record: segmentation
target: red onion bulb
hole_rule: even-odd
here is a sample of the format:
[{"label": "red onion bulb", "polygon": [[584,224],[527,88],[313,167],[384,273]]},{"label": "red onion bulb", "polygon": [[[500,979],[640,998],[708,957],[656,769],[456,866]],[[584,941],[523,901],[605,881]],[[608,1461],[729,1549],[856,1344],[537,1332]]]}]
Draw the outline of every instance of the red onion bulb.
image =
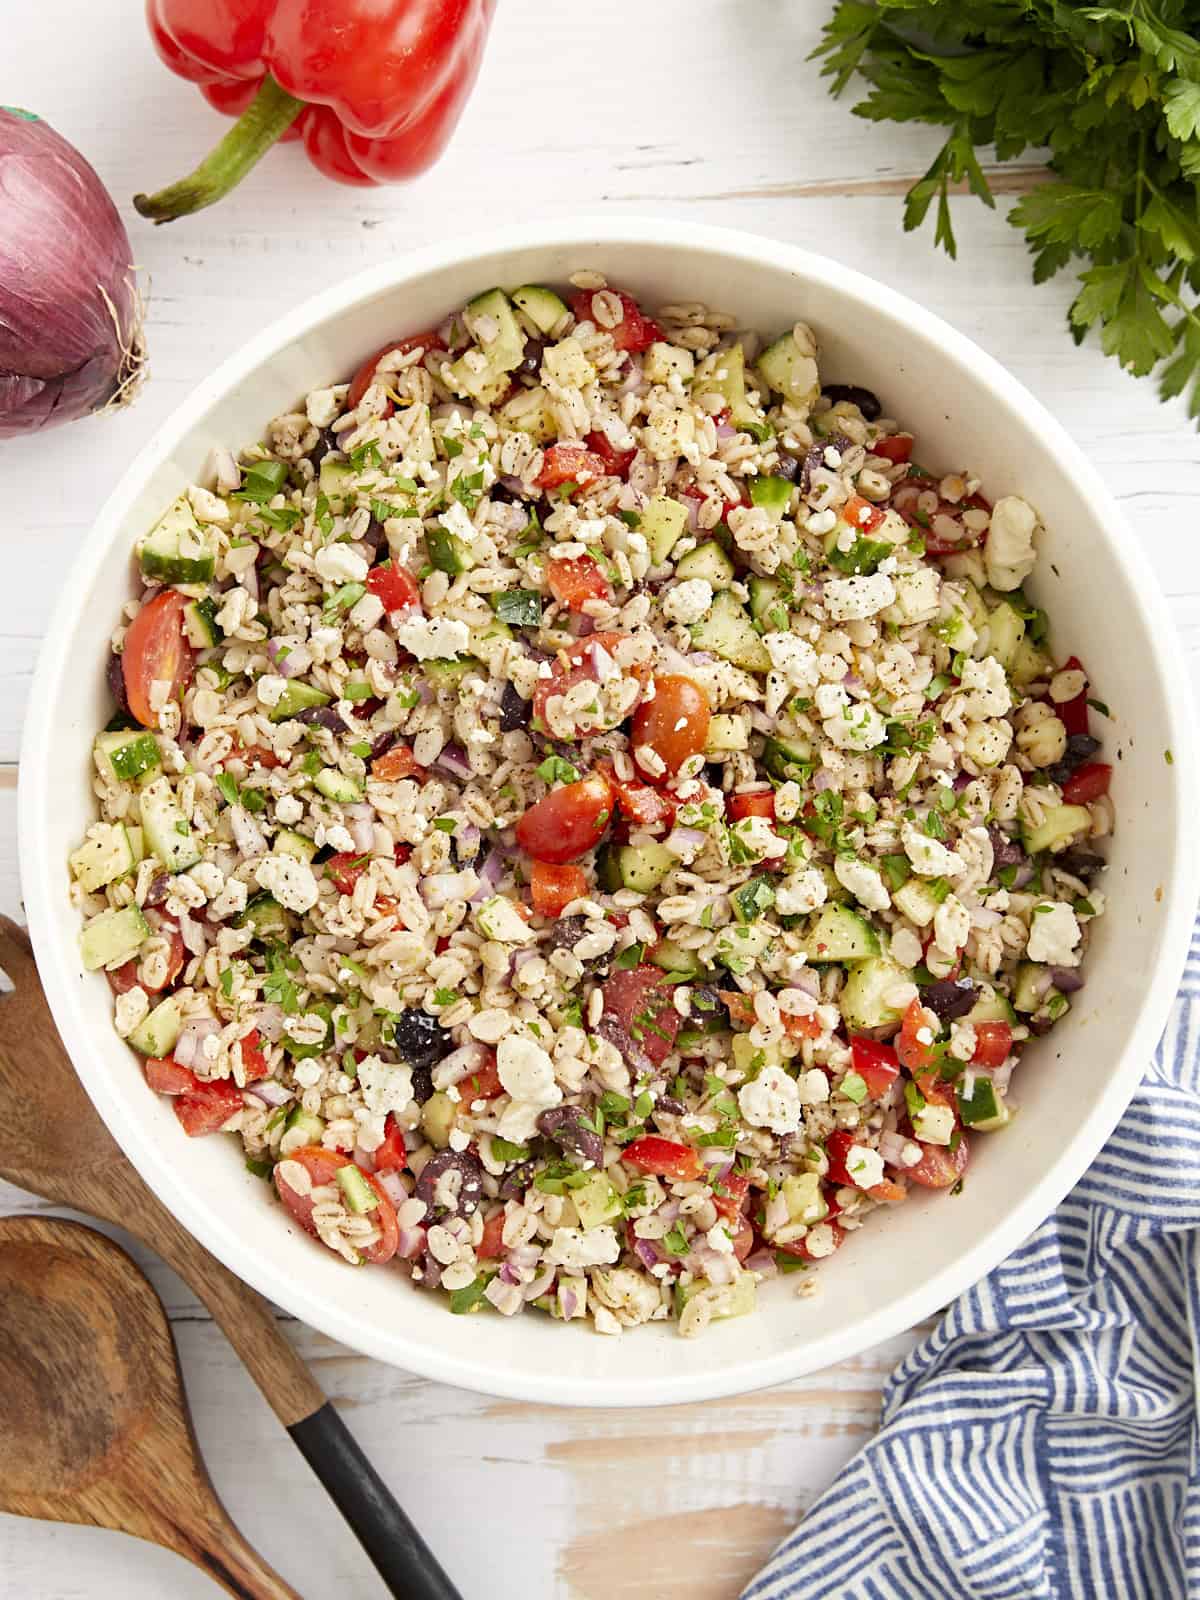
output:
[{"label": "red onion bulb", "polygon": [[127,234],[112,200],[89,163],[48,124],[29,113],[0,107],[0,352],[0,438],[24,434],[130,401],[140,384],[145,364],[141,308]]}]

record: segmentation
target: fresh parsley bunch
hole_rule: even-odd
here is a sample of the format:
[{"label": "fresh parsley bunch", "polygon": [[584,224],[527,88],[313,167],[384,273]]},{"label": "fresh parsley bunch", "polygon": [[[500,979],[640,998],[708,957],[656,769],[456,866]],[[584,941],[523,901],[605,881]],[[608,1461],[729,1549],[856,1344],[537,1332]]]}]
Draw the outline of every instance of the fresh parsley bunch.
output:
[{"label": "fresh parsley bunch", "polygon": [[1014,206],[1009,220],[1026,233],[1037,283],[1079,260],[1080,289],[1069,310],[1069,328],[1077,343],[1098,323],[1103,350],[1137,376],[1157,370],[1163,399],[1187,392],[1189,416],[1200,420],[1200,0],[1129,0],[1125,4],[1081,5],[1051,0],[839,0],[816,52],[837,96],[857,72],[871,87],[853,111],[867,119],[924,122],[947,127],[949,135],[931,166],[905,197],[904,229],[919,227],[936,198],[935,241],[956,256],[948,186],[961,180],[990,207],[995,203],[976,151],[991,146],[1002,163],[1033,149],[1049,149],[1049,176]]}]

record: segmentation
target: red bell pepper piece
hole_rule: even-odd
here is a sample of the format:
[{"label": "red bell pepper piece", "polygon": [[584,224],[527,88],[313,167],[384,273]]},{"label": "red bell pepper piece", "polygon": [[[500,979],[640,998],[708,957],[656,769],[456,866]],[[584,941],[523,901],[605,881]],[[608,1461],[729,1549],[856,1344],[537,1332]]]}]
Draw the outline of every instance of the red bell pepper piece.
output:
[{"label": "red bell pepper piece", "polygon": [[148,21],[159,56],[173,72],[195,83],[215,109],[239,117],[236,125],[191,176],[155,194],[134,197],[138,212],[161,223],[202,208],[226,194],[278,139],[302,138],[310,161],[328,176],[349,184],[368,185],[411,178],[432,164],[445,146],[474,83],[496,0],[213,0],[148,0]]},{"label": "red bell pepper piece", "polygon": [[[1067,702],[1052,704],[1052,708],[1063,723],[1068,735],[1085,735],[1089,733],[1088,685],[1085,681],[1085,686],[1076,697]],[[1072,655],[1066,661],[1060,671],[1076,670],[1084,673],[1086,679],[1086,672],[1078,658]]]}]

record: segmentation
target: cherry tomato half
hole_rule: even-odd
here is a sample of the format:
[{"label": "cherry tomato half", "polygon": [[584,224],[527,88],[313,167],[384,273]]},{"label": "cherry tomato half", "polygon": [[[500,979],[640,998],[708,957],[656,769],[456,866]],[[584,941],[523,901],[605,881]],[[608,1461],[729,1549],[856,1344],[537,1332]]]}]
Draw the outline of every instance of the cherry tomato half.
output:
[{"label": "cherry tomato half", "polygon": [[1100,762],[1088,762],[1080,765],[1063,785],[1062,794],[1064,802],[1071,804],[1086,804],[1099,798],[1109,792],[1113,771],[1111,764]]},{"label": "cherry tomato half", "polygon": [[423,781],[427,774],[425,769],[417,764],[411,747],[400,743],[388,750],[370,764],[372,776],[387,781],[399,781],[410,778],[415,778],[419,781]]},{"label": "cherry tomato half", "polygon": [[603,774],[597,772],[573,783],[554,789],[525,812],[516,827],[517,842],[533,859],[560,865],[578,860],[598,844],[612,817],[614,798],[612,788]]},{"label": "cherry tomato half", "polygon": [[503,1209],[491,1216],[484,1225],[482,1237],[475,1249],[476,1258],[480,1260],[498,1258],[505,1253],[506,1248],[503,1242],[503,1230],[506,1218]]},{"label": "cherry tomato half", "polygon": [[406,1167],[408,1158],[404,1131],[390,1112],[386,1118],[384,1139],[374,1152],[374,1164],[376,1172],[400,1171]]},{"label": "cherry tomato half", "polygon": [[866,1084],[869,1096],[873,1099],[880,1099],[899,1075],[900,1069],[896,1051],[887,1045],[863,1036],[853,1036],[851,1040],[852,1064],[854,1069]]},{"label": "cherry tomato half", "polygon": [[620,290],[608,289],[608,293],[615,294],[621,303],[622,317],[615,327],[607,328],[597,315],[593,307],[593,296],[600,291],[590,290],[579,291],[571,297],[571,308],[577,321],[591,321],[601,330],[609,333],[616,349],[637,353],[645,350],[650,344],[663,339],[663,330],[651,319],[646,317],[632,297]]},{"label": "cherry tomato half", "polygon": [[421,594],[418,582],[407,570],[389,560],[372,568],[366,579],[366,588],[380,600],[388,614],[421,609]]},{"label": "cherry tomato half", "polygon": [[857,495],[852,495],[839,511],[840,519],[862,536],[868,536],[880,526],[885,516],[884,509]]},{"label": "cherry tomato half", "polygon": [[[445,344],[438,334],[428,331],[393,341],[382,347],[361,364],[352,378],[345,402],[346,409],[353,409],[357,407],[374,378],[379,362],[387,355],[393,352],[405,353],[419,348],[427,350],[445,350]],[[390,399],[383,414],[388,415],[395,409]]]},{"label": "cherry tomato half", "polygon": [[967,1136],[960,1131],[956,1135],[953,1147],[921,1143],[922,1157],[918,1164],[901,1169],[906,1178],[924,1187],[939,1189],[953,1187],[966,1168],[970,1156]]},{"label": "cherry tomato half", "polygon": [[533,908],[540,915],[557,918],[562,914],[568,904],[584,895],[587,890],[587,879],[583,869],[576,865],[560,865],[542,860],[533,860],[531,872],[531,889]]},{"label": "cherry tomato half", "polygon": [[647,1057],[654,1065],[660,1064],[673,1049],[682,1018],[674,1005],[674,987],[661,969],[648,962],[633,968],[616,970],[603,983],[603,1013],[628,1041],[624,1054]]},{"label": "cherry tomato half", "polygon": [[670,796],[637,779],[623,780],[617,777],[609,764],[603,763],[597,767],[608,779],[615,793],[619,816],[642,830],[654,832],[667,829],[673,825],[678,803]]},{"label": "cherry tomato half", "polygon": [[728,797],[726,804],[726,813],[729,819],[734,822],[750,817],[761,817],[773,821],[775,817],[775,797],[773,791],[767,790],[750,793],[733,794]]},{"label": "cherry tomato half", "polygon": [[[305,1170],[314,1188],[334,1183],[339,1169],[355,1165],[347,1155],[310,1145],[293,1152],[273,1170],[275,1186],[280,1199],[293,1217],[307,1231],[317,1237],[317,1231],[312,1219],[314,1203],[310,1194],[300,1194],[282,1177],[281,1168],[288,1161],[295,1161]],[[395,1255],[399,1240],[399,1229],[394,1206],[374,1175],[356,1168],[375,1196],[377,1204],[369,1214],[379,1231],[379,1237],[370,1244],[361,1246],[361,1253],[368,1262],[381,1265]]]},{"label": "cherry tomato half", "polygon": [[986,1021],[974,1024],[976,1043],[972,1058],[972,1063],[988,1068],[999,1067],[1007,1058],[1012,1048],[1012,1026],[1005,1021]]},{"label": "cherry tomato half", "polygon": [[600,431],[595,431],[585,435],[585,443],[590,450],[604,461],[606,474],[624,479],[627,475],[637,453],[636,448],[620,451],[615,448],[606,434]]},{"label": "cherry tomato half", "polygon": [[[1088,684],[1085,680],[1084,688],[1071,700],[1064,703],[1056,703],[1053,708],[1056,714],[1063,723],[1068,735],[1086,735],[1089,731]],[[1064,663],[1061,671],[1078,671],[1083,673],[1086,681],[1086,672],[1078,658],[1072,655]]]},{"label": "cherry tomato half", "polygon": [[689,757],[703,751],[707,739],[712,710],[707,697],[696,681],[681,675],[667,675],[653,678],[653,694],[639,703],[633,714],[631,740],[635,762],[639,762],[639,750],[648,746],[666,766],[666,775],[673,775]]},{"label": "cherry tomato half", "polygon": [[933,1059],[933,1042],[939,1030],[937,1018],[920,1003],[919,999],[913,999],[907,1008],[896,1044],[897,1057],[900,1063],[915,1075],[924,1071]]},{"label": "cherry tomato half", "polygon": [[568,482],[584,487],[607,474],[606,462],[598,453],[588,450],[583,444],[572,441],[563,441],[549,446],[545,451],[542,469],[534,481],[537,488],[545,491],[555,489]]},{"label": "cherry tomato half", "polygon": [[146,728],[158,727],[158,716],[150,707],[151,685],[160,680],[170,684],[168,699],[175,701],[190,682],[194,666],[194,654],[185,637],[183,617],[189,599],[175,590],[169,589],[160,593],[140,610],[127,631],[121,660],[124,683],[131,714]]},{"label": "cherry tomato half", "polygon": [[229,1078],[204,1082],[197,1079],[193,1086],[177,1094],[173,1102],[173,1108],[185,1132],[191,1137],[201,1136],[220,1131],[233,1115],[242,1110],[245,1104],[241,1090]]},{"label": "cherry tomato half", "polygon": [[894,464],[906,463],[910,460],[915,439],[910,435],[893,435],[878,439],[869,448],[869,453],[882,457]]},{"label": "cherry tomato half", "polygon": [[143,1064],[144,1074],[148,1085],[158,1093],[170,1095],[182,1094],[196,1088],[199,1081],[191,1070],[178,1064],[172,1057],[162,1058],[147,1058]]},{"label": "cherry tomato half", "polygon": [[667,1177],[673,1181],[693,1181],[702,1174],[703,1164],[694,1148],[656,1135],[646,1135],[635,1140],[625,1147],[621,1158],[647,1174]]},{"label": "cherry tomato half", "polygon": [[598,562],[587,554],[572,559],[552,559],[547,563],[546,572],[547,585],[555,599],[573,612],[581,612],[586,602],[593,599],[609,600],[612,592],[609,582]]}]

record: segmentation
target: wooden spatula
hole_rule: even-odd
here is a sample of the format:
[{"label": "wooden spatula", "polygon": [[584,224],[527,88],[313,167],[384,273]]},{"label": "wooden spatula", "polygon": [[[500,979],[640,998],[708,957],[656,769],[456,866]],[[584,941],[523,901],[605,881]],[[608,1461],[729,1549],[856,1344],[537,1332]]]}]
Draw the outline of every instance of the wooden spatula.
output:
[{"label": "wooden spatula", "polygon": [[134,1262],[109,1239],[77,1223],[58,1218],[12,1217],[0,1220],[0,1508],[12,1514],[115,1529],[167,1547],[188,1558],[240,1600],[300,1600],[295,1591],[258,1556],[226,1515],[206,1474],[191,1428],[169,1326],[154,1290]]},{"label": "wooden spatula", "polygon": [[80,1084],[59,1039],[40,984],[26,932],[8,918],[0,917],[0,965],[14,989],[0,998],[0,1177],[47,1199],[109,1221],[137,1235],[168,1262],[206,1304],[285,1427],[345,1517],[392,1593],[408,1600],[462,1600],[439,1563],[354,1440],[310,1372],[278,1330],[269,1305],[210,1255],[157,1200],[114,1142]]}]

